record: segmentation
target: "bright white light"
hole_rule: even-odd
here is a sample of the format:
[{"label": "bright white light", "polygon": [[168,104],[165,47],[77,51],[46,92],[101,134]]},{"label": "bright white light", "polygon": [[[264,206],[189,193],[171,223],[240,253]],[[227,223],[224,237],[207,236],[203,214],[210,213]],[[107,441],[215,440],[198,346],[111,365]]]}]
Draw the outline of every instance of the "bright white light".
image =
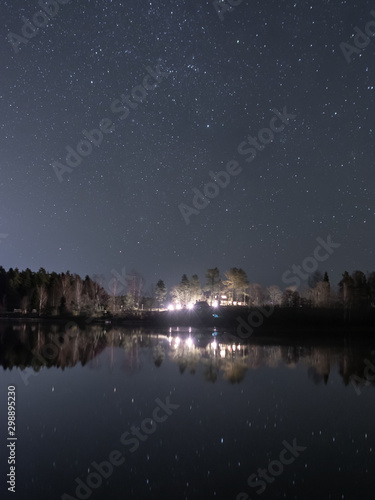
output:
[{"label": "bright white light", "polygon": [[214,300],[212,303],[213,307],[218,307],[218,305],[219,305],[217,300]]},{"label": "bright white light", "polygon": [[190,336],[186,341],[186,344],[190,349],[193,345],[193,340]]},{"label": "bright white light", "polygon": [[181,304],[177,304],[176,307],[177,310],[181,310],[182,308]]},{"label": "bright white light", "polygon": [[168,306],[168,310],[172,311],[173,309],[174,311],[174,307],[173,304],[169,304]]},{"label": "bright white light", "polygon": [[225,349],[221,349],[220,351],[220,355],[223,359],[225,356]]},{"label": "bright white light", "polygon": [[175,342],[176,348],[178,346],[180,342],[180,338],[178,337],[175,338]]},{"label": "bright white light", "polygon": [[235,351],[236,347],[237,346],[233,344],[232,346],[232,350]]},{"label": "bright white light", "polygon": [[194,303],[192,302],[191,301],[188,305],[188,309],[193,309],[194,307]]},{"label": "bright white light", "polygon": [[217,342],[215,341],[214,340],[211,344],[214,350],[218,349],[217,348]]}]

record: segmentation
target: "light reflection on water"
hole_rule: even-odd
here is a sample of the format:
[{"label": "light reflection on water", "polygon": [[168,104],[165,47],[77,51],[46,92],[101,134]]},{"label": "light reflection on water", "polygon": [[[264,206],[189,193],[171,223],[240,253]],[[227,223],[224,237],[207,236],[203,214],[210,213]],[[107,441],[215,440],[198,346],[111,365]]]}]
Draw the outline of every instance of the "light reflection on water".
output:
[{"label": "light reflection on water", "polygon": [[[0,354],[2,370],[1,398],[5,401],[7,385],[14,384],[17,389],[17,498],[61,498],[64,493],[76,498],[77,478],[84,482],[93,468],[92,463],[108,460],[111,450],[122,450],[126,462],[91,493],[90,498],[205,498],[234,499],[243,491],[242,498],[257,498],[257,488],[247,483],[249,477],[279,457],[285,442],[292,443],[295,438],[306,450],[280,474],[267,480],[263,498],[368,498],[374,467],[373,448],[375,441],[373,422],[374,409],[374,344],[349,339],[317,344],[303,339],[297,342],[244,342],[228,332],[211,329],[173,328],[163,330],[114,328],[94,325],[83,330],[72,328],[65,334],[61,325],[21,325],[0,327]],[[153,414],[156,400],[165,401],[167,397],[179,408],[144,441],[140,439],[138,450],[131,454],[120,441],[121,435],[138,427]]]}]

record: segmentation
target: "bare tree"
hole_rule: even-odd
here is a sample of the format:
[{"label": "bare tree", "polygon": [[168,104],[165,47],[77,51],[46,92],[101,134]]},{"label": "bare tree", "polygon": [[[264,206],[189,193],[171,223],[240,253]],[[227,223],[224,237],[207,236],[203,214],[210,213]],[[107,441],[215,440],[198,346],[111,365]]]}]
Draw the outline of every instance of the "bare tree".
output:
[{"label": "bare tree", "polygon": [[142,295],[142,289],[144,285],[144,280],[141,274],[133,270],[130,275],[127,276],[127,286],[128,290],[127,291],[133,298],[134,303],[137,308],[139,308],[140,302]]},{"label": "bare tree", "polygon": [[37,287],[38,296],[39,314],[42,312],[47,302],[48,297],[46,285],[42,284]]},{"label": "bare tree", "polygon": [[269,297],[269,299],[272,305],[281,305],[282,301],[282,292],[279,286],[273,285],[272,285],[266,289]]},{"label": "bare tree", "polygon": [[82,308],[82,301],[83,283],[79,275],[76,274],[74,277],[74,284],[75,300],[75,304],[77,308],[78,312],[80,312]]},{"label": "bare tree", "polygon": [[248,286],[249,305],[251,305],[257,307],[261,306],[264,303],[265,299],[265,295],[263,290],[260,284],[257,283],[253,283]]},{"label": "bare tree", "polygon": [[219,269],[216,266],[215,268],[209,269],[207,271],[205,277],[206,275],[206,283],[205,290],[210,293],[210,300],[211,306],[214,296],[219,293],[221,284],[220,275]]},{"label": "bare tree", "polygon": [[313,298],[313,302],[314,306],[319,307],[328,307],[328,306],[330,302],[330,287],[329,282],[323,281],[319,281],[316,285],[314,289],[312,289]]}]

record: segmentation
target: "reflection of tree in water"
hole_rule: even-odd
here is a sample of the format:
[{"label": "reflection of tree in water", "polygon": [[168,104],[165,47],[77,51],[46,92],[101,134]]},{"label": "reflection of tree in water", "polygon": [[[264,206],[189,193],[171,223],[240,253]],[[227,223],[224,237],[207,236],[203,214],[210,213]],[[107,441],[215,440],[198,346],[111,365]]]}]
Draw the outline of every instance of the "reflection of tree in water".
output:
[{"label": "reflection of tree in water", "polygon": [[[200,368],[205,380],[214,384],[222,372],[223,379],[230,383],[240,383],[244,380],[247,370],[255,370],[262,367],[277,368],[280,364],[288,367],[305,366],[308,378],[315,384],[327,384],[332,369],[337,369],[345,385],[375,385],[375,342],[351,339],[318,346],[311,343],[278,345],[265,345],[258,342],[244,343],[238,339],[220,332],[213,337],[199,332],[196,336],[189,331],[175,336],[157,333],[139,328],[108,327],[103,325],[78,326],[73,324],[67,329],[65,325],[39,323],[8,324],[0,324],[0,365],[5,369],[32,367],[36,371],[54,366],[64,369],[79,364],[95,368],[109,361],[110,368],[118,361],[126,371],[133,372],[142,369],[142,360],[152,359],[155,366],[160,367],[165,361],[166,354],[177,365],[181,374],[187,372],[193,374]],[[99,355],[106,349],[105,357]]]},{"label": "reflection of tree in water", "polygon": [[200,358],[199,350],[192,344],[187,344],[179,339],[177,340],[171,345],[169,353],[172,360],[177,363],[180,373],[184,373],[187,368],[191,374],[195,374]]},{"label": "reflection of tree in water", "polygon": [[44,367],[48,368],[55,366],[63,368],[73,366],[80,362],[83,366],[96,357],[105,347],[105,339],[99,326],[91,327],[89,332],[82,330],[76,326],[68,328],[64,331],[61,325],[54,325],[39,323],[34,324],[10,325],[0,331],[0,362],[4,367],[9,368],[16,366],[22,369],[30,367],[37,371]]},{"label": "reflection of tree in water", "polygon": [[154,363],[156,367],[160,367],[163,362],[165,358],[165,351],[162,345],[160,344],[156,345],[153,350],[153,355]]},{"label": "reflection of tree in water", "polygon": [[139,329],[134,329],[130,332],[125,334],[121,328],[111,330],[117,347],[123,349],[124,355],[123,361],[121,366],[128,372],[134,372],[141,369],[142,364],[140,358],[140,348],[142,345],[142,337],[141,333]]},{"label": "reflection of tree in water", "polygon": [[179,370],[182,375],[185,371],[187,366],[187,361],[185,359],[181,358],[180,360],[177,360],[177,362],[179,369]]},{"label": "reflection of tree in water", "polygon": [[194,349],[193,351],[188,352],[186,359],[187,363],[186,364],[189,373],[194,374],[196,373],[197,368],[200,358],[199,351]]},{"label": "reflection of tree in water", "polygon": [[240,360],[225,360],[223,367],[222,366],[224,373],[223,378],[228,381],[232,384],[236,383],[240,383],[244,378],[247,370],[247,367],[244,361]]},{"label": "reflection of tree in water", "polygon": [[123,362],[121,366],[127,371],[134,372],[142,368],[142,351],[146,351],[151,350],[155,365],[158,367],[163,363],[165,356],[165,352],[160,339],[167,338],[164,336],[160,336],[151,334],[145,334],[141,328],[126,329],[119,327],[111,328],[106,335],[107,342],[107,346],[111,348],[110,354],[112,363],[115,359],[114,348],[119,348],[123,350],[124,354]]},{"label": "reflection of tree in water", "polygon": [[296,365],[300,359],[300,355],[298,347],[294,346],[284,346],[282,347],[281,348],[282,358],[286,365]]},{"label": "reflection of tree in water", "polygon": [[220,362],[218,359],[212,358],[208,358],[210,359],[204,359],[203,362],[204,367],[203,372],[205,380],[212,383],[215,383],[218,377],[218,374],[220,366]]},{"label": "reflection of tree in water", "polygon": [[324,374],[319,373],[316,367],[309,367],[307,372],[308,374],[308,378],[312,380],[313,381],[315,385],[319,385],[320,383],[324,382],[325,386],[327,384],[329,376],[329,372]]},{"label": "reflection of tree in water", "polygon": [[223,378],[231,383],[239,383],[244,379],[247,368],[246,363],[248,359],[247,349],[243,346],[235,345],[232,340],[230,344],[226,344],[221,341],[218,342],[215,340],[207,346],[203,354],[204,376],[207,381],[214,383],[217,379],[221,370],[223,373]]},{"label": "reflection of tree in water", "polygon": [[339,372],[343,379],[345,386],[352,384],[358,388],[370,385],[375,385],[375,351],[373,350],[361,348],[359,355],[354,355],[353,351],[349,349],[346,350],[346,355],[341,357],[339,361]]}]

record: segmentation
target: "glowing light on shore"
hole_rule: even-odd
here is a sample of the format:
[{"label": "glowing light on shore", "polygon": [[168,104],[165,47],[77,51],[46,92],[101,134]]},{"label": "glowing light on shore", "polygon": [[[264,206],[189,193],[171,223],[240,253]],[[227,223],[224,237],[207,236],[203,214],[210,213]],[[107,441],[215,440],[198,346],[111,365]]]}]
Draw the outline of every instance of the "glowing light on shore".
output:
[{"label": "glowing light on shore", "polygon": [[186,339],[186,344],[188,348],[190,348],[194,345],[193,340],[191,337],[188,337],[188,339]]}]

